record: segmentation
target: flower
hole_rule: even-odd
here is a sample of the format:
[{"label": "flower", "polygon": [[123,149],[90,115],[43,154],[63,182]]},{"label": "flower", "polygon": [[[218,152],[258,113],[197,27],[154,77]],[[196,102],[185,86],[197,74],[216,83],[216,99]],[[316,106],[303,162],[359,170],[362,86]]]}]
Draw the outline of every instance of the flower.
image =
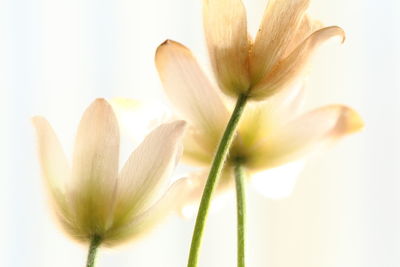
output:
[{"label": "flower", "polygon": [[[231,181],[232,166],[239,160],[250,173],[255,173],[282,165],[299,159],[306,154],[311,152],[346,135],[356,132],[363,127],[363,122],[359,114],[349,107],[342,105],[331,105],[318,108],[301,115],[299,114],[303,101],[304,91],[303,87],[292,87],[283,90],[264,101],[254,102],[248,105],[241,119],[234,142],[231,147],[219,187],[221,190],[227,188]],[[184,150],[183,157],[187,162],[199,166],[208,166],[212,159],[232,108],[219,92],[208,80],[200,68],[190,51],[182,45],[173,41],[168,41],[159,46],[156,55],[156,63],[159,74],[167,95],[172,103],[178,114],[188,122],[189,126],[184,138]],[[201,175],[192,178],[197,180],[198,185],[197,193],[192,193],[191,200],[200,196],[205,182],[205,177]]]},{"label": "flower", "polygon": [[185,121],[177,121],[160,125],[152,131],[134,151],[118,173],[120,140],[118,123],[112,108],[105,99],[97,99],[88,108],[81,119],[76,137],[72,163],[70,167],[55,133],[45,118],[41,117],[34,117],[33,122],[37,132],[39,157],[44,179],[49,189],[57,217],[68,234],[76,240],[86,242],[95,237],[100,238],[103,244],[110,246],[138,236],[147,230],[174,209],[183,194],[181,190],[188,181],[185,179],[180,180],[169,187],[169,178],[181,154],[181,147],[180,143],[185,127]]},{"label": "flower", "polygon": [[211,63],[216,79],[221,90],[228,95],[237,96],[241,94],[247,94],[254,100],[261,100],[272,95],[278,91],[291,86],[301,77],[314,50],[326,40],[334,36],[340,36],[344,42],[344,32],[340,27],[334,26],[323,28],[319,22],[312,21],[305,13],[309,5],[309,0],[269,0],[259,29],[254,40],[250,36],[247,29],[246,12],[241,0],[203,0],[203,17],[205,32]]}]

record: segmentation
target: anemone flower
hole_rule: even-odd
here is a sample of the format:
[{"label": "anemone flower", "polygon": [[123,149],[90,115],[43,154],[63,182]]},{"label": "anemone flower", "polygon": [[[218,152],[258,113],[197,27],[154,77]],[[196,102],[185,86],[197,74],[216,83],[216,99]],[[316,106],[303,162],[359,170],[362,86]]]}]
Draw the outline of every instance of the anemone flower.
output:
[{"label": "anemone flower", "polygon": [[321,43],[334,36],[340,36],[344,41],[344,31],[338,26],[322,27],[320,23],[312,20],[305,14],[309,4],[309,0],[269,0],[261,24],[254,40],[248,34],[246,12],[241,0],[203,0],[203,18],[206,38],[212,67],[220,89],[226,94],[236,96],[246,94],[253,99],[261,100],[295,83],[302,75],[313,52]]},{"label": "anemone flower", "polygon": [[[304,95],[303,87],[286,88],[279,93],[263,101],[250,103],[245,111],[239,124],[236,136],[230,149],[219,186],[220,191],[230,186],[233,167],[238,160],[246,168],[250,175],[295,161],[312,152],[344,136],[359,131],[363,126],[363,121],[357,112],[349,107],[342,105],[329,105],[301,114]],[[167,41],[159,47],[156,56],[156,62],[160,76],[166,92],[175,109],[181,118],[187,120],[189,126],[184,138],[184,147],[183,158],[187,163],[197,166],[209,166],[231,111],[229,103],[208,80],[187,48],[175,41]],[[197,191],[190,195],[191,201],[199,198],[203,189],[206,177],[196,174],[193,178],[198,185]]]},{"label": "anemone flower", "polygon": [[180,141],[186,126],[184,121],[179,121],[163,124],[154,129],[133,152],[119,172],[119,159],[120,139],[118,123],[112,108],[105,99],[97,99],[88,108],[83,115],[78,128],[72,161],[70,166],[55,133],[44,117],[34,117],[33,122],[37,132],[39,157],[43,175],[53,201],[55,212],[65,231],[75,240],[91,243],[87,266],[92,266],[96,249],[101,244],[112,246],[141,235],[167,215],[169,211],[173,210],[185,192],[180,190],[185,183],[185,179],[179,181],[171,186],[169,178],[181,154],[181,145]]}]

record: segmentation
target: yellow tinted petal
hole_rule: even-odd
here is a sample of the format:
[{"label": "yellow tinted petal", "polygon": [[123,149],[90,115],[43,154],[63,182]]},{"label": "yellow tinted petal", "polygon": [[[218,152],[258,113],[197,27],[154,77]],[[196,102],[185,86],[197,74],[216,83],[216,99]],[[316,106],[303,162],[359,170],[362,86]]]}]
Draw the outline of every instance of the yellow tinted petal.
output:
[{"label": "yellow tinted petal", "polygon": [[175,212],[178,207],[188,198],[193,186],[189,178],[182,178],[173,183],[157,202],[145,211],[130,218],[128,223],[121,225],[116,224],[111,227],[107,234],[107,237],[105,241],[105,245],[112,246],[116,245],[134,238],[137,239],[146,235],[152,229],[153,229],[169,215]]},{"label": "yellow tinted petal", "polygon": [[111,216],[110,212],[112,208],[116,180],[118,173],[119,147],[119,132],[117,120],[111,106],[103,99],[97,99],[89,106],[83,115],[79,125],[75,143],[72,168],[73,184],[69,189],[69,195],[75,214],[78,225],[82,228],[82,232],[89,234],[94,231],[100,234],[106,229]]},{"label": "yellow tinted petal", "polygon": [[45,118],[36,116],[32,120],[33,124],[36,130],[39,156],[39,160],[41,165],[42,174],[49,189],[51,197],[53,201],[53,208],[58,219],[63,228],[74,237],[78,235],[77,230],[72,220],[65,194],[65,187],[66,183],[70,182],[70,178],[71,171],[60,143],[53,129]]},{"label": "yellow tinted petal", "polygon": [[55,190],[64,193],[65,189],[65,183],[69,181],[70,171],[67,160],[60,143],[57,137],[52,128],[46,119],[42,117],[37,116],[32,119],[33,124],[36,130],[39,156],[43,177],[45,178],[46,182],[51,190]]},{"label": "yellow tinted petal", "polygon": [[294,120],[265,138],[262,142],[253,146],[251,150],[251,155],[248,160],[248,167],[257,170],[275,167],[291,161],[296,160],[305,154],[345,135],[353,133],[360,130],[363,126],[362,120],[359,114],[351,108],[340,105],[331,105],[314,110]]},{"label": "yellow tinted petal", "polygon": [[227,94],[236,96],[241,93],[247,92],[250,84],[249,80],[248,63],[248,56],[250,45],[248,38],[247,28],[246,13],[244,6],[240,0],[203,0],[204,6],[203,10],[205,34],[208,46],[211,61],[216,78],[221,89]]},{"label": "yellow tinted petal", "polygon": [[183,121],[177,121],[172,123],[162,124],[150,133],[131,155],[121,171],[118,182],[118,198],[116,206],[117,209],[115,217],[124,216],[128,213],[132,212],[137,214],[149,208],[159,197],[164,191],[168,185],[171,174],[180,156],[182,149],[180,141],[183,135],[186,123]]}]

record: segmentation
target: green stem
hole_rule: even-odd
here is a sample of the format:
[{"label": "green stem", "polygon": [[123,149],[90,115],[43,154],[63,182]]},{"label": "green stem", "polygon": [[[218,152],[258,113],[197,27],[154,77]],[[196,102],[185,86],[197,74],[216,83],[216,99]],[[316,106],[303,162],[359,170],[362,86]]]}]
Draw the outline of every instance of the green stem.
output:
[{"label": "green stem", "polygon": [[101,243],[101,239],[100,236],[96,235],[94,235],[91,240],[88,254],[87,258],[87,262],[86,267],[94,267],[95,265],[95,261],[98,248],[99,247]]},{"label": "green stem", "polygon": [[194,229],[187,267],[197,267],[199,255],[199,251],[201,244],[204,231],[205,223],[207,217],[212,195],[214,191],[223,167],[225,161],[228,154],[229,148],[233,140],[239,120],[244,110],[247,100],[247,95],[239,95],[235,108],[227,125],[224,133],[219,144],[218,148],[213,160],[206,184],[204,189],[199,208]]},{"label": "green stem", "polygon": [[245,267],[245,243],[246,209],[246,187],[245,172],[243,166],[240,162],[237,162],[235,166],[235,179],[236,191],[237,213],[237,267]]}]

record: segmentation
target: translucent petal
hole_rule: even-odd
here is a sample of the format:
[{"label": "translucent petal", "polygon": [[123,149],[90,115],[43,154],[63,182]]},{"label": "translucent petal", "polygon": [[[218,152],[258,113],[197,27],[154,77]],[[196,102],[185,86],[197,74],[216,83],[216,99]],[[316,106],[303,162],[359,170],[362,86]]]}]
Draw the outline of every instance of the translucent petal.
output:
[{"label": "translucent petal", "polygon": [[97,99],[89,106],[83,115],[79,125],[76,138],[73,158],[72,173],[74,181],[68,192],[78,224],[82,227],[82,232],[87,233],[91,231],[95,231],[100,234],[105,230],[110,222],[112,214],[110,212],[112,208],[118,172],[119,148],[119,132],[117,120],[111,106],[103,99]]},{"label": "translucent petal", "polygon": [[253,85],[267,73],[271,70],[276,63],[280,60],[287,50],[288,46],[293,42],[293,39],[301,26],[306,10],[309,4],[309,0],[269,0],[262,22],[254,43],[254,47],[252,51],[250,65]]},{"label": "translucent petal", "polygon": [[180,141],[184,133],[185,125],[185,121],[177,121],[175,122],[161,125],[151,132],[131,155],[121,171],[118,181],[117,198],[115,216],[116,221],[123,221],[128,217],[132,215],[136,215],[146,210],[156,202],[166,189],[169,184],[172,171],[173,171],[181,154],[182,148]]},{"label": "translucent petal", "polygon": [[254,86],[251,91],[251,95],[253,99],[263,99],[271,95],[292,85],[302,78],[305,68],[311,56],[316,48],[325,41],[335,36],[340,36],[344,41],[344,31],[340,28],[336,26],[331,26],[318,30],[311,35],[301,44],[286,58],[276,64],[273,69]]},{"label": "translucent petal", "polygon": [[[185,150],[185,158],[196,161],[198,160],[195,156],[191,158],[191,155],[203,154],[205,149],[210,154],[214,153],[225,126],[229,118],[229,113],[222,100],[218,92],[211,84],[200,68],[194,57],[188,49],[179,43],[172,41],[167,41],[158,48],[156,55],[156,65],[166,92],[173,106],[182,118],[188,121],[190,128],[186,135],[195,135],[185,138],[193,140],[198,143],[190,146],[189,150]],[[198,149],[200,143],[202,148]]]},{"label": "translucent petal", "polygon": [[248,55],[250,47],[247,30],[246,12],[242,2],[239,0],[203,0],[204,6],[203,11],[205,34],[208,46],[211,61],[215,75],[221,89],[227,94],[236,96],[243,92],[247,92],[250,84],[249,80],[248,63]]},{"label": "translucent petal", "polygon": [[358,113],[352,109],[348,107],[340,105],[331,105],[314,110],[296,119],[267,136],[259,143],[254,145],[250,150],[251,152],[247,162],[247,167],[254,170],[260,170],[274,167],[299,159],[307,153],[343,136],[360,130],[363,126],[362,120]]}]

